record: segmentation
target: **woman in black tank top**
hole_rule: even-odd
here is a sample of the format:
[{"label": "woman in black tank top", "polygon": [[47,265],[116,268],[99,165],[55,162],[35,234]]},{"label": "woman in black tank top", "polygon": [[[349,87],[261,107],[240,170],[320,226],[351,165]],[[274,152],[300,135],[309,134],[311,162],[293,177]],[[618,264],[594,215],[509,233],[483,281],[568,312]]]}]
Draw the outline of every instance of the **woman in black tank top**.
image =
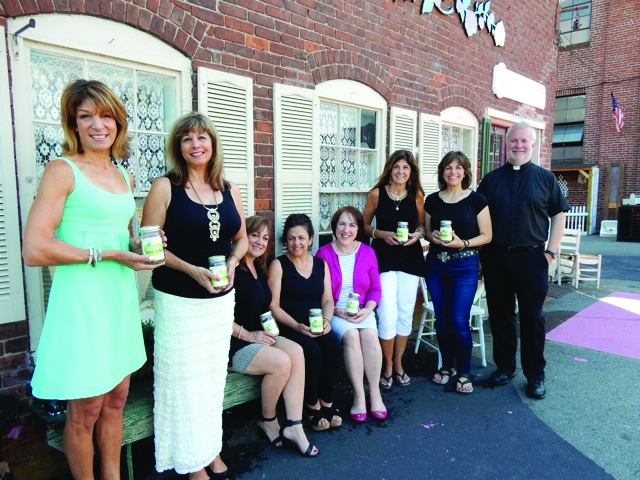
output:
[{"label": "woman in black tank top", "polygon": [[[145,203],[142,225],[158,225],[165,230],[168,240],[165,266],[155,269],[153,277],[155,315],[154,356],[154,427],[156,454],[156,469],[160,472],[169,469],[198,478],[227,471],[219,455],[222,444],[222,405],[234,311],[233,277],[237,263],[245,254],[248,246],[241,195],[237,186],[223,179],[221,145],[214,126],[206,116],[191,112],[177,121],[168,137],[167,154],[174,165],[167,175],[155,180]],[[229,281],[226,287],[217,289],[213,287],[208,257],[225,256]]]},{"label": "woman in black tank top", "polygon": [[[308,251],[313,242],[313,227],[308,216],[303,214],[291,214],[285,222],[283,240],[286,244],[288,253],[279,257],[270,264],[269,275],[269,284],[272,294],[271,311],[274,318],[279,322],[281,335],[300,344],[304,352],[305,360],[305,390],[304,399],[308,409],[312,428],[317,431],[326,430],[332,427],[339,427],[343,424],[339,413],[332,405],[334,392],[342,356],[341,343],[336,334],[331,331],[330,319],[332,318],[334,307],[329,270],[324,260],[311,256]],[[313,334],[309,326],[309,309],[322,309],[324,330],[319,334]]]},{"label": "woman in black tank top", "polygon": [[[411,330],[419,280],[423,273],[424,261],[420,240],[424,232],[424,193],[421,186],[418,168],[414,155],[406,150],[398,150],[390,156],[376,185],[369,193],[363,214],[366,233],[373,238],[372,247],[375,251],[379,266],[382,294],[377,310],[378,318],[378,331],[384,359],[380,386],[388,390],[394,382],[401,386],[408,386],[411,380],[402,367],[402,359]],[[396,235],[399,222],[406,222],[409,232],[405,240]],[[375,228],[371,225],[375,217]]]}]

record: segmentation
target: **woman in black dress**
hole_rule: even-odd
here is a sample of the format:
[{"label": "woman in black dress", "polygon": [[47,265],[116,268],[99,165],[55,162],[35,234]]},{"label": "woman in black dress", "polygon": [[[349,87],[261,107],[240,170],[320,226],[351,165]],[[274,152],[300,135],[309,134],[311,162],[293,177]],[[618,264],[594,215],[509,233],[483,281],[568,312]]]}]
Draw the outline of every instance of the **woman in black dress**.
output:
[{"label": "woman in black dress", "polygon": [[[419,280],[423,273],[424,262],[421,245],[419,241],[423,234],[424,214],[424,194],[420,181],[418,168],[414,155],[406,150],[398,150],[390,156],[377,183],[369,193],[363,214],[366,233],[373,238],[372,246],[376,254],[379,266],[382,295],[377,311],[379,323],[378,331],[384,359],[383,369],[380,384],[382,388],[390,389],[394,381],[401,386],[408,386],[411,380],[402,367],[402,359],[411,330]],[[398,222],[407,222],[409,231],[408,240],[404,242],[396,235]],[[375,217],[375,228],[371,225]]]},{"label": "woman in black dress", "polygon": [[[257,425],[274,446],[281,446],[283,438],[294,443],[303,455],[310,457],[316,456],[319,450],[307,440],[301,424],[305,375],[303,350],[298,344],[281,336],[277,336],[263,330],[260,318],[261,314],[268,312],[272,297],[267,282],[266,251],[270,236],[268,220],[254,215],[246,220],[246,227],[249,246],[246,254],[241,260],[236,270],[234,285],[236,291],[235,318],[229,356],[231,370],[248,375],[264,375],[261,387],[261,418]],[[276,406],[281,394],[283,397],[287,414],[287,422],[280,429],[276,415]]]},{"label": "woman in black dress", "polygon": [[[309,218],[306,214],[292,214],[285,220],[283,242],[289,251],[272,262],[269,269],[269,284],[272,294],[271,311],[275,319],[280,323],[280,334],[300,344],[304,351],[306,376],[305,385],[305,402],[310,412],[310,421],[313,429],[319,431],[342,426],[342,419],[333,405],[333,396],[342,356],[340,340],[331,330],[330,322],[334,309],[330,273],[325,261],[310,255],[308,251],[313,242],[314,229]],[[309,325],[309,309],[322,309],[323,323],[323,331],[319,334],[312,334]]]}]

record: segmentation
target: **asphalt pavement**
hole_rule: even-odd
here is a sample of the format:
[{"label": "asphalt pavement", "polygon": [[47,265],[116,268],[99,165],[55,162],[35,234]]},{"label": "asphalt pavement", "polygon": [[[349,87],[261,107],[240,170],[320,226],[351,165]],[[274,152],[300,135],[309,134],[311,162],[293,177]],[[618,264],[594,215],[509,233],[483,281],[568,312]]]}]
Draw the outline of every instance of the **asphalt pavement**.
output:
[{"label": "asphalt pavement", "polygon": [[[362,425],[353,425],[347,420],[352,394],[344,371],[338,388],[336,404],[343,408],[345,423],[341,430],[317,433],[306,428],[310,439],[322,452],[317,459],[305,459],[293,452],[274,449],[258,436],[255,421],[259,412],[259,402],[251,402],[225,411],[223,457],[239,479],[422,479],[476,478],[481,479],[601,479],[640,480],[640,396],[637,391],[639,359],[547,340],[545,355],[547,359],[546,379],[547,395],[544,400],[531,400],[524,395],[526,381],[519,368],[515,378],[505,387],[491,388],[486,380],[494,365],[481,368],[478,349],[474,349],[475,392],[465,397],[428,381],[437,367],[437,354],[423,347],[414,355],[411,340],[404,365],[413,382],[406,388],[395,386],[383,395],[389,411],[389,419],[383,423],[368,422]],[[617,243],[615,239],[586,236],[581,239],[581,253],[603,254],[603,269],[600,289],[551,285],[545,311],[548,332],[612,292],[640,293],[640,243]],[[156,474],[153,468],[153,441],[149,439],[133,445],[135,478],[155,479],[186,478],[171,472]],[[487,361],[491,361],[491,336],[487,320],[485,327],[487,345]]]}]

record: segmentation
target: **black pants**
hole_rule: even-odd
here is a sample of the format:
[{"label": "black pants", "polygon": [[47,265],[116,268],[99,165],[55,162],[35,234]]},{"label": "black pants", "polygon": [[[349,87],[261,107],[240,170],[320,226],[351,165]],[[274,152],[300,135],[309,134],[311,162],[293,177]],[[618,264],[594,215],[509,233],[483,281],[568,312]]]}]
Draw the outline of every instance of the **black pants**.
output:
[{"label": "black pants", "polygon": [[315,405],[319,399],[327,403],[332,403],[336,383],[342,360],[342,348],[341,343],[336,334],[332,331],[325,335],[314,337],[309,337],[283,325],[279,325],[281,335],[299,344],[303,348],[305,359],[305,392],[304,397],[306,404]]},{"label": "black pants", "polygon": [[548,289],[548,264],[542,247],[527,251],[512,253],[487,245],[480,250],[480,258],[485,282],[490,323],[493,339],[493,359],[499,370],[514,371],[516,367],[517,331],[515,301],[517,296],[519,311],[521,348],[521,362],[524,375],[528,379],[544,379],[544,370],[546,363],[544,356],[545,334],[545,320],[541,312]]}]

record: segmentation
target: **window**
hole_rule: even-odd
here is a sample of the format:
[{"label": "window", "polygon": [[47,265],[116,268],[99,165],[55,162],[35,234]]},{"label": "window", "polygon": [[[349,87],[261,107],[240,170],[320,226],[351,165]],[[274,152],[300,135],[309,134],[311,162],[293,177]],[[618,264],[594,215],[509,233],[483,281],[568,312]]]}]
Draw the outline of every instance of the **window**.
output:
[{"label": "window", "polygon": [[590,39],[591,0],[563,0],[561,5],[560,28],[560,46],[563,47],[588,43]]},{"label": "window", "polygon": [[367,194],[379,174],[377,162],[381,148],[378,138],[379,124],[377,111],[359,107],[331,102],[321,101],[319,117],[320,179],[320,234],[332,233],[330,223],[333,213],[343,206],[352,205],[362,211],[366,202]]},{"label": "window", "polygon": [[556,99],[554,118],[553,144],[552,159],[554,166],[560,166],[563,164],[580,163],[583,159],[583,150],[582,152],[585,111],[585,95],[577,95],[575,96],[561,97]]},{"label": "window", "polygon": [[149,190],[152,180],[165,173],[165,158],[164,151],[166,134],[176,117],[176,77],[142,70],[139,66],[120,65],[100,62],[71,53],[63,54],[33,49],[30,53],[32,93],[32,114],[38,181],[47,163],[62,153],[60,145],[64,137],[60,121],[60,98],[63,90],[68,83],[79,78],[98,80],[108,85],[123,103],[127,111],[131,138],[131,156],[122,163],[135,177],[135,191],[138,195]]},{"label": "window", "polygon": [[474,131],[471,129],[453,125],[448,125],[443,122],[442,127],[442,142],[441,149],[442,157],[451,151],[462,151],[468,158],[473,159],[473,139]]},{"label": "window", "polygon": [[[191,61],[158,39],[126,25],[83,15],[42,14],[36,16],[38,28],[26,31],[17,38],[16,54],[10,57],[14,87],[12,92],[15,112],[16,152],[22,221],[25,222],[46,163],[61,154],[62,130],[60,123],[60,95],[70,81],[80,78],[99,80],[110,86],[127,109],[131,138],[131,156],[122,163],[135,177],[134,193],[139,211],[153,179],[165,173],[165,138],[168,130],[177,116],[191,107]],[[25,271],[31,347],[35,351],[40,335],[53,272],[53,268],[30,268]],[[149,299],[149,274],[144,272],[137,274],[140,298]],[[9,32],[14,32],[24,24],[23,20],[8,19]]]},{"label": "window", "polygon": [[479,127],[479,122],[472,112],[465,108],[461,107],[449,107],[440,113],[442,123],[441,130],[440,159],[447,153],[451,151],[460,151],[464,153],[470,161],[474,180],[472,186],[477,184],[479,180],[477,169],[477,138]]}]

